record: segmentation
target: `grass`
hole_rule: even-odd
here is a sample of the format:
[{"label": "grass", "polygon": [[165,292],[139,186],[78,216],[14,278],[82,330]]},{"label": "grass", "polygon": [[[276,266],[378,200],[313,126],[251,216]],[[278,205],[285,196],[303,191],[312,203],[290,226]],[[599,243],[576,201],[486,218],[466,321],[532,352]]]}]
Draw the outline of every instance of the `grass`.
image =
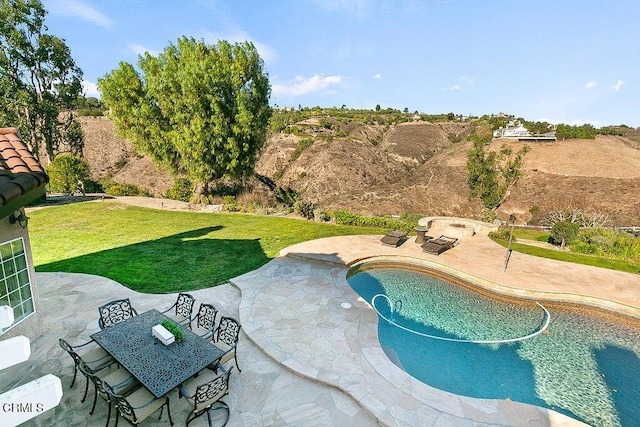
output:
[{"label": "grass", "polygon": [[301,242],[329,236],[361,234],[384,234],[390,230],[335,225],[283,218],[237,214],[221,214],[169,211],[141,208],[103,201],[73,204],[29,211],[30,240],[36,272],[68,272],[94,274],[110,278],[136,291],[148,293],[169,293],[193,290],[209,287],[258,268],[277,256],[282,248]]},{"label": "grass", "polygon": [[[640,263],[627,260],[623,260],[583,254],[543,248],[519,243],[511,243],[511,248],[515,251],[530,255],[557,260],[598,267],[621,271],[631,273],[640,273]],[[508,243],[507,240],[497,239],[492,239],[506,248]]]},{"label": "grass", "polygon": [[541,231],[529,229],[514,229],[514,236],[517,239],[524,239],[538,241],[543,242],[547,242],[550,236],[550,233],[545,231]]}]

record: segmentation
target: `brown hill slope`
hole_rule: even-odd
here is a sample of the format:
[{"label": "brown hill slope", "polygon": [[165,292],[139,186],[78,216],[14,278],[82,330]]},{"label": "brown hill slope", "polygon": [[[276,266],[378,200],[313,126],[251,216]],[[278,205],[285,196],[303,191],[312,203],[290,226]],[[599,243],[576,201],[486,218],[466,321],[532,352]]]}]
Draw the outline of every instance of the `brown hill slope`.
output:
[{"label": "brown hill slope", "polygon": [[[332,129],[319,128],[317,120],[310,119],[296,125],[303,131],[298,136],[281,134],[270,135],[256,167],[256,172],[271,178],[281,187],[289,187],[300,193],[302,198],[328,210],[342,209],[360,213],[390,214],[417,213],[428,215],[452,215],[479,218],[482,212],[479,201],[468,199],[466,152],[473,146],[465,138],[474,128],[473,124],[416,122],[397,125],[369,125],[353,122],[346,124],[334,120]],[[515,212],[520,223],[528,221],[534,216],[539,217],[553,208],[572,207],[597,210],[608,213],[612,223],[620,225],[640,225],[640,148],[633,138],[600,136],[594,140],[571,140],[548,143],[530,143],[531,150],[525,157],[524,169],[525,175],[512,190],[498,213],[503,217]],[[172,184],[172,178],[157,168],[146,156],[136,155],[128,142],[118,137],[109,121],[101,118],[84,118],[82,123],[85,134],[85,153],[95,179],[110,173],[115,181],[135,184],[146,188],[156,195],[160,195]],[[293,158],[300,140],[313,137],[314,143]],[[505,143],[517,151],[522,143],[504,140],[493,141],[493,146],[497,151]]]}]

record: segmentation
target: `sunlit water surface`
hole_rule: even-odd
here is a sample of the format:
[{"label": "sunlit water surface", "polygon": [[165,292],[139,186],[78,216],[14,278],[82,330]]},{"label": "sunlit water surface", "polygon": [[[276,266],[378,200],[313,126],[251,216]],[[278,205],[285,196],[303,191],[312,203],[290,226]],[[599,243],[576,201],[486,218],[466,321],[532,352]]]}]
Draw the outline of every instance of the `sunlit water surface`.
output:
[{"label": "sunlit water surface", "polygon": [[[397,365],[417,379],[436,388],[462,395],[480,398],[508,399],[550,408],[595,426],[640,426],[640,322],[593,310],[543,303],[550,313],[551,319],[547,332],[519,342],[507,344],[482,344],[451,342],[426,337],[407,331],[379,318],[379,340],[388,357]],[[366,268],[348,278],[351,287],[369,303],[375,295],[381,293],[389,297],[390,303],[384,298],[376,298],[375,307],[395,324],[422,334],[468,340],[501,340],[525,336],[539,329],[545,320],[544,311],[533,302],[510,301],[491,298],[466,288],[417,271],[393,268]]]}]

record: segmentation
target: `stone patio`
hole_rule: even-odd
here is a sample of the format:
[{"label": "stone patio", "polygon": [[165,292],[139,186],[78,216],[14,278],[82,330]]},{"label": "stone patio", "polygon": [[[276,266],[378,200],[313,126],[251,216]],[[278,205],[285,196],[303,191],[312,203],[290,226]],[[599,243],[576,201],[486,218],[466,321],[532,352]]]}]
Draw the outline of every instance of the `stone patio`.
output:
[{"label": "stone patio", "polygon": [[[377,342],[377,317],[367,302],[360,299],[346,282],[347,267],[365,259],[406,260],[451,274],[495,291],[539,300],[554,299],[612,308],[640,319],[640,276],[531,257],[513,252],[507,271],[503,271],[505,250],[483,235],[460,239],[458,246],[437,257],[423,253],[411,239],[398,249],[381,246],[378,236],[337,237],[302,243],[283,250],[280,256],[259,269],[233,279],[230,284],[192,292],[198,302],[211,302],[224,314],[239,317],[243,325],[238,354],[241,371],[231,375],[230,395],[224,399],[231,408],[230,426],[363,426],[372,425],[409,426],[466,426],[489,425],[530,426],[565,426],[582,424],[552,411],[510,401],[467,398],[438,390],[417,381],[389,361]],[[139,312],[154,308],[167,308],[175,301],[176,295],[152,295],[136,293],[108,279],[94,276],[63,273],[38,273],[37,278],[41,301],[38,311],[46,321],[40,330],[31,334],[32,357],[3,375],[0,392],[48,373],[58,375],[62,380],[65,394],[60,405],[27,425],[101,425],[106,419],[106,404],[99,400],[97,413],[88,418],[91,402],[79,403],[84,387],[84,378],[69,390],[73,369],[72,359],[58,346],[58,338],[65,338],[73,344],[83,342],[98,329],[96,307],[111,299],[129,297]],[[170,395],[173,420],[183,424],[190,406],[174,392]],[[151,418],[144,425],[167,424],[165,413],[161,421]],[[206,425],[206,418],[202,417],[190,425]]]}]

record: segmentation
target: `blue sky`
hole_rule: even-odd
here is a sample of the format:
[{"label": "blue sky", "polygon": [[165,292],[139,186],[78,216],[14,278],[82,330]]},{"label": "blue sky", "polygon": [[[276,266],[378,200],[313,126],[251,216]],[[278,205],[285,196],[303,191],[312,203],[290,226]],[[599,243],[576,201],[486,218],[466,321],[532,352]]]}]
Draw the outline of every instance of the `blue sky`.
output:
[{"label": "blue sky", "polygon": [[45,21],[50,33],[65,39],[84,74],[87,96],[97,96],[95,82],[124,61],[136,65],[138,55],[146,50],[155,55],[183,35],[214,44],[220,38],[231,42],[252,40],[263,58],[272,86],[271,105],[286,106],[373,108],[377,105],[431,114],[448,113],[481,115],[502,112],[533,120],[572,124],[590,123],[597,127],[622,123],[638,128],[640,122],[640,0],[241,0],[42,0],[49,13]]}]

